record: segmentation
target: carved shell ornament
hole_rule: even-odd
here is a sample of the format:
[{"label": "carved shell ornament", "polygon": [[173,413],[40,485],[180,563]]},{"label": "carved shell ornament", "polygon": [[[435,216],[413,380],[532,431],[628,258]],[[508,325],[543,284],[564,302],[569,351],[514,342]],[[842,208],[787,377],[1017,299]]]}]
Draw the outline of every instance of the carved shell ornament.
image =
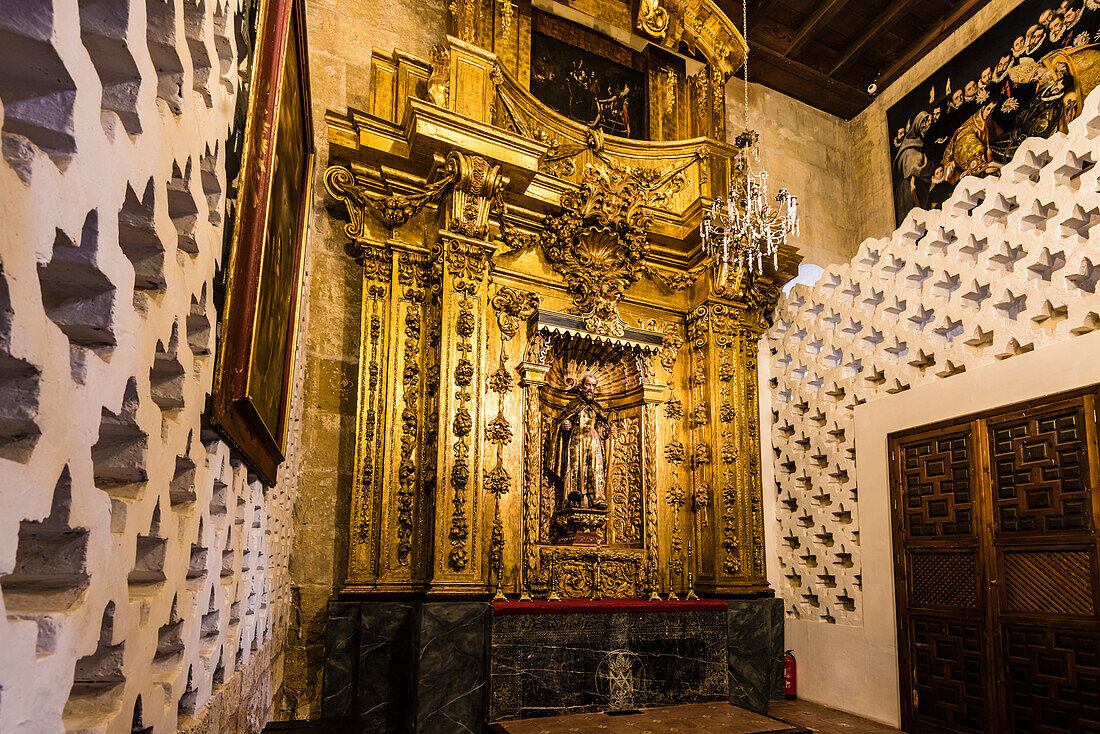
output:
[{"label": "carved shell ornament", "polygon": [[651,217],[641,208],[638,183],[624,177],[614,176],[588,165],[581,187],[561,195],[561,214],[550,218],[541,240],[543,252],[552,267],[562,275],[574,303],[574,312],[585,318],[587,328],[599,334],[621,336],[626,326],[617,309],[626,289],[646,273],[645,258],[649,249],[647,232]]}]

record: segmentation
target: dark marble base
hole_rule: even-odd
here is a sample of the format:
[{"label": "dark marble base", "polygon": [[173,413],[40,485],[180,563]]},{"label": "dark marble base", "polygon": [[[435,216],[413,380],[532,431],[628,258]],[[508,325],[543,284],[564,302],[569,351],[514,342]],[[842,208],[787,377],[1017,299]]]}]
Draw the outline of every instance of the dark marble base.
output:
[{"label": "dark marble base", "polygon": [[723,700],[756,712],[766,712],[768,700],[782,699],[783,610],[779,599],[730,600],[728,610],[516,614],[493,616],[491,604],[479,602],[370,601],[336,599],[329,604],[322,709],[324,718],[357,718],[363,732],[482,732],[485,722],[606,710],[632,705],[638,708]]},{"label": "dark marble base", "polygon": [[448,602],[419,604],[418,647],[415,712],[416,716],[416,732],[437,732],[451,734],[462,732],[481,732],[486,722],[489,675],[488,645],[490,628],[491,607],[488,603]]},{"label": "dark marble base", "polygon": [[732,704],[760,713],[767,713],[767,701],[781,699],[783,692],[783,613],[782,600],[774,598],[745,600],[730,600],[727,615],[729,690],[729,699]]},{"label": "dark marble base", "polygon": [[495,616],[492,623],[490,721],[722,700],[727,697],[726,611],[720,610],[672,612],[581,614],[531,614]]},{"label": "dark marble base", "polygon": [[327,647],[322,692],[322,716],[327,717],[360,717],[363,732],[437,732],[447,734],[463,731],[481,732],[487,715],[488,653],[490,605],[482,602],[422,602],[335,600],[330,602],[326,643]]}]

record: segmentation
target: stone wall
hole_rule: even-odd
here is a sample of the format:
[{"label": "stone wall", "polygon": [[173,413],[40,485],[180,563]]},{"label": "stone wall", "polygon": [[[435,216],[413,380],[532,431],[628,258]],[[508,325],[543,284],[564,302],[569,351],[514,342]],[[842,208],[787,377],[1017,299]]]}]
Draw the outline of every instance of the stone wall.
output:
[{"label": "stone wall", "polygon": [[[0,165],[0,425],[0,729],[5,732],[89,731],[104,732],[256,732],[267,722],[281,674],[281,647],[288,615],[288,564],[294,481],[265,488],[203,421],[214,368],[217,274],[222,262],[226,181],[225,155],[238,87],[235,0],[100,0],[96,1],[26,0],[0,4],[0,93],[3,159]],[[286,476],[295,477],[297,435],[294,427]]]},{"label": "stone wall", "polygon": [[[760,133],[759,161],[753,163],[755,170],[765,169],[769,175],[769,191],[773,193],[784,187],[798,198],[801,234],[795,241],[804,262],[822,266],[846,261],[851,257],[860,238],[856,224],[859,220],[855,182],[859,166],[866,163],[853,154],[851,124],[761,85],[750,83],[748,127]],[[726,130],[730,143],[745,129],[743,81],[733,77],[726,87],[728,110]],[[750,82],[753,77],[750,57]]]},{"label": "stone wall", "polygon": [[445,8],[442,0],[307,0],[306,14],[317,155],[314,207],[311,236],[310,302],[307,317],[312,327],[305,341],[306,399],[302,421],[302,466],[300,500],[294,512],[295,538],[290,568],[293,591],[292,618],[286,649],[286,678],[277,716],[284,719],[306,719],[319,717],[327,603],[343,582],[354,451],[361,284],[361,269],[345,251],[343,224],[327,213],[322,177],[329,158],[324,118],[326,110],[368,109],[370,60],[373,47],[388,52],[397,48],[427,59],[431,46],[445,36]]}]

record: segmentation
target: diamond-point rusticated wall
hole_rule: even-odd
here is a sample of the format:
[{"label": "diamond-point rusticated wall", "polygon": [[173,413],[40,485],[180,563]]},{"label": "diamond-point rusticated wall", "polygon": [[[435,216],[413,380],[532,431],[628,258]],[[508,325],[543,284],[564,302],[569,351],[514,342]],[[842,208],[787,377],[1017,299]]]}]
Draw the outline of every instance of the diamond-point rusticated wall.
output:
[{"label": "diamond-point rusticated wall", "polygon": [[227,147],[238,88],[237,28],[240,0],[23,0],[0,5],[0,222],[0,526],[0,732],[254,732],[266,724],[281,674],[281,650],[288,613],[288,561],[297,459],[299,407],[293,407],[288,461],[278,486],[264,487],[203,419],[215,361],[215,288],[224,242]]},{"label": "diamond-point rusticated wall", "polygon": [[776,527],[781,592],[789,615],[803,619],[853,625],[862,624],[859,493],[886,491],[886,487],[856,487],[855,407],[868,401],[1100,329],[1100,252],[1096,247],[1100,221],[1100,171],[1095,166],[1100,149],[1100,93],[1092,93],[1067,133],[1026,141],[997,177],[963,179],[941,211],[913,211],[890,237],[865,240],[850,263],[829,266],[814,286],[796,286],[780,303],[767,341],[772,355],[772,440],[777,494]]}]

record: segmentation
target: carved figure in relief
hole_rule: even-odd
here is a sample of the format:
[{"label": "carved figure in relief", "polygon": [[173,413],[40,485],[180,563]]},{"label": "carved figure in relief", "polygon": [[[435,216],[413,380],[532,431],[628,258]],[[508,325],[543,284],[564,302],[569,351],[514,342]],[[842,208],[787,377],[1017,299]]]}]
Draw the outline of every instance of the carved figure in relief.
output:
[{"label": "carved figure in relief", "polygon": [[551,442],[546,469],[552,478],[560,486],[562,507],[583,507],[602,511],[607,509],[604,441],[610,434],[610,424],[605,412],[595,400],[597,379],[589,373],[582,378],[576,389],[577,395],[566,407],[556,421],[551,434]]}]

